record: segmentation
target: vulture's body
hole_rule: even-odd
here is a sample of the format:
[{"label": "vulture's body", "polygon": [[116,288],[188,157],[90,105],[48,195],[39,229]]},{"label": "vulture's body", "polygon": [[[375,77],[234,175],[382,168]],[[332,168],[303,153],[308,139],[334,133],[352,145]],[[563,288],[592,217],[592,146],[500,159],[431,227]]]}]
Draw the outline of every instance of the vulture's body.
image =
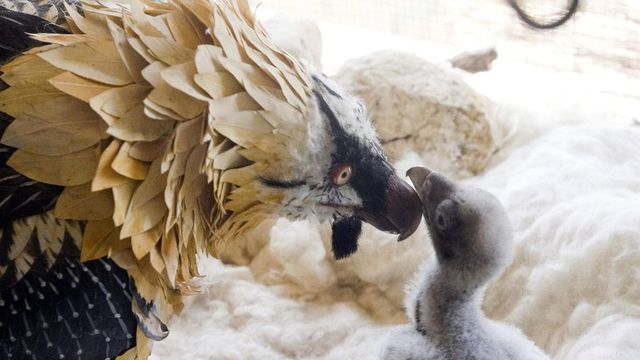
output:
[{"label": "vulture's body", "polygon": [[103,1],[69,5],[56,0],[49,2],[0,0],[0,91],[0,327],[0,358],[146,358],[153,340],[160,340],[168,334],[167,320],[182,307],[182,297],[194,291],[192,280],[197,274],[196,253],[203,250],[215,256],[220,247],[272,216],[286,216],[293,219],[312,216],[333,221],[333,246],[336,257],[347,256],[356,250],[362,220],[406,238],[417,227],[420,217],[418,196],[394,174],[358,101],[278,48],[254,19],[246,1],[175,0],[170,2],[136,1]]}]

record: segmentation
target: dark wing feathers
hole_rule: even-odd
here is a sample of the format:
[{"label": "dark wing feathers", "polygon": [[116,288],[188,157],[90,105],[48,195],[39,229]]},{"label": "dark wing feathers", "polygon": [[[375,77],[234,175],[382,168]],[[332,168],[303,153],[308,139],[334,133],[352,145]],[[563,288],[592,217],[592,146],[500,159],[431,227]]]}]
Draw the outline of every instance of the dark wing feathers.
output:
[{"label": "dark wing feathers", "polygon": [[0,224],[10,223],[15,220],[45,212],[53,207],[57,198],[63,189],[62,187],[44,184],[32,180],[18,173],[9,167],[2,165],[0,168],[0,215]]},{"label": "dark wing feathers", "polygon": [[22,281],[9,290],[0,291],[0,359],[114,359],[128,349],[135,345],[136,321],[131,310],[131,293],[126,272],[107,259],[100,259],[84,263],[78,262],[78,251],[73,242],[67,239],[63,244],[61,251],[51,269],[45,272],[37,270],[29,272]]},{"label": "dark wing feathers", "polygon": [[[64,221],[54,218],[51,212],[20,219],[2,227],[0,234],[0,359],[42,359],[114,359],[136,345],[136,332],[138,321],[132,310],[133,289],[126,271],[117,266],[113,261],[105,258],[83,263],[79,262],[82,223],[75,221]],[[168,333],[165,325],[150,318],[146,323],[159,324],[161,333]],[[151,315],[152,303],[150,308],[145,308]]]}]

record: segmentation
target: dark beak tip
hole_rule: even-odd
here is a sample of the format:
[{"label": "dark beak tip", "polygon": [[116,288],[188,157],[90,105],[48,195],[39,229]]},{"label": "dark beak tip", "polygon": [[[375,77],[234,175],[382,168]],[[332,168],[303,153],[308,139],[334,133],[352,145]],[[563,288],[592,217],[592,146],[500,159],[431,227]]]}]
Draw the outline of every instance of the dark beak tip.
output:
[{"label": "dark beak tip", "polygon": [[406,239],[414,233],[412,232],[416,232],[415,231],[414,229],[413,231],[405,232],[399,234],[397,240],[399,242],[400,242]]},{"label": "dark beak tip", "polygon": [[413,234],[420,224],[422,217],[422,205],[419,197],[415,190],[405,181],[395,174],[392,174],[387,185],[383,199],[384,203],[383,207],[377,211],[371,211],[363,208],[356,212],[357,217],[382,231],[398,234],[398,241],[401,241]]},{"label": "dark beak tip", "polygon": [[405,181],[396,176],[394,180],[396,182],[389,190],[387,197],[388,216],[392,223],[397,227],[398,237],[398,242],[407,238],[415,232],[421,221],[422,217],[422,205],[419,197],[415,190]]}]

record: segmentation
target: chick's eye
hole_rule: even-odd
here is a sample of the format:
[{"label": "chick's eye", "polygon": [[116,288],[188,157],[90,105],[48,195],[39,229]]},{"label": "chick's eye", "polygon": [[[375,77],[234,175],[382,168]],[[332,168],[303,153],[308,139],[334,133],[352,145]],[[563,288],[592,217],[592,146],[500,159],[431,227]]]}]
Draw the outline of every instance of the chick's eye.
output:
[{"label": "chick's eye", "polygon": [[340,186],[344,185],[349,182],[353,174],[353,170],[350,164],[342,164],[334,168],[331,173],[331,179],[332,183],[336,186]]},{"label": "chick's eye", "polygon": [[440,230],[445,231],[452,227],[454,222],[456,222],[456,205],[451,199],[446,199],[439,204],[436,209],[435,214],[435,221],[436,225]]}]

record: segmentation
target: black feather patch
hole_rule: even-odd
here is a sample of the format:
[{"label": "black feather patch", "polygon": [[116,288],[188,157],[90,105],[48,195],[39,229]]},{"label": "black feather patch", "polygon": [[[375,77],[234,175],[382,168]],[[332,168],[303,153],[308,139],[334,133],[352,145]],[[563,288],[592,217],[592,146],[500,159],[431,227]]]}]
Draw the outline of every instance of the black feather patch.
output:
[{"label": "black feather patch", "polygon": [[31,271],[19,282],[9,289],[0,290],[0,359],[114,359],[135,345],[136,319],[131,309],[132,296],[126,271],[120,268],[111,260],[105,258],[83,263],[78,262],[79,251],[69,238],[64,243],[61,253],[56,259],[54,266],[48,272]]},{"label": "black feather patch", "polygon": [[332,227],[332,248],[335,259],[339,260],[348,257],[358,250],[358,239],[362,230],[362,221],[355,217],[343,217],[345,218],[340,218],[333,222]]},{"label": "black feather patch", "polygon": [[[0,161],[0,225],[4,226],[18,219],[42,213],[53,208],[58,197],[64,188],[60,186],[46,184],[34,181],[24,176]],[[3,152],[12,153],[13,149],[0,144],[0,159],[1,161]]]}]

